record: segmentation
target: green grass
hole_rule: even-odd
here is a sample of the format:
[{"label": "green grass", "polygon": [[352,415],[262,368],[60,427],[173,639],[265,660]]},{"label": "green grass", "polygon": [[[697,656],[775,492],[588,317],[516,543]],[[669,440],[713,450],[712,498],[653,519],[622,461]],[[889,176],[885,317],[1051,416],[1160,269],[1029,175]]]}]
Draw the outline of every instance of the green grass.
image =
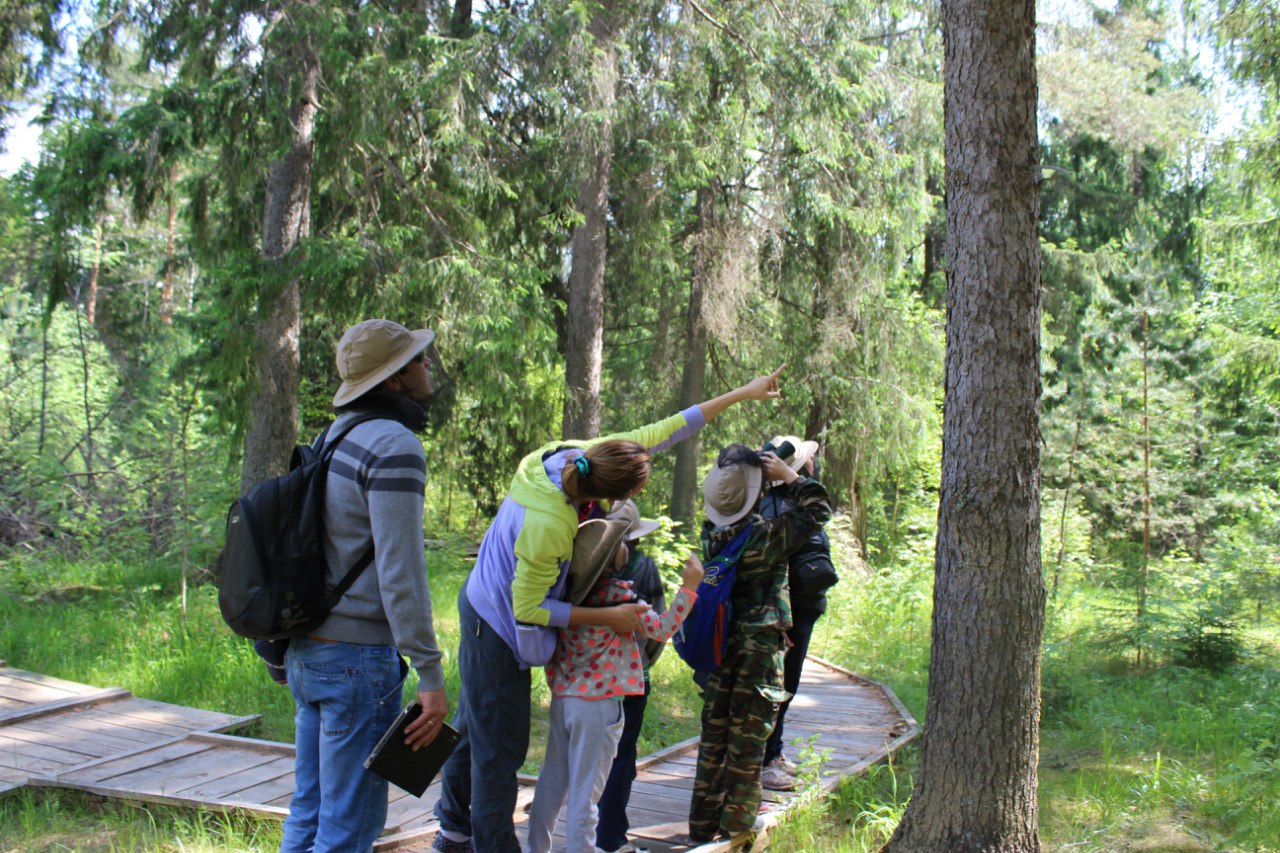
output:
[{"label": "green grass", "polygon": [[279,849],[282,824],[208,811],[167,809],[121,800],[108,800],[72,792],[49,789],[21,789],[0,801],[0,849],[30,853],[64,853],[71,850],[81,853],[111,853],[131,851],[154,851],[158,853],[225,853],[229,852],[266,853]]},{"label": "green grass", "polygon": [[[1106,653],[1088,641],[1092,615],[1109,597],[1077,580],[1065,582],[1051,611],[1045,657],[1040,779],[1041,836],[1046,850],[1280,851],[1280,627],[1273,622],[1252,628],[1246,635],[1246,658],[1219,676],[1172,666],[1136,669],[1125,655]],[[221,623],[212,586],[190,589],[184,622],[175,567],[161,562],[106,559],[79,563],[8,554],[0,574],[0,653],[11,665],[97,686],[122,686],[148,698],[239,714],[262,713],[257,738],[291,741],[293,706],[288,691],[269,681],[248,642],[234,638]],[[0,800],[0,850],[272,850],[278,843],[278,824],[156,806],[112,802],[53,790],[23,790]],[[927,544],[900,546],[891,571],[847,571],[815,633],[812,653],[889,685],[917,718],[923,718],[927,681],[931,564]],[[828,799],[814,799],[790,814],[772,837],[771,850],[858,853],[879,849],[901,816],[911,790],[916,757],[910,747],[860,779],[846,780]],[[653,670],[654,689],[639,748],[650,752],[696,734],[699,704],[686,667],[668,651]],[[446,654],[447,690],[456,698],[457,594],[469,568],[460,541],[451,540],[429,557],[437,633]],[[537,770],[544,726],[535,711],[533,746],[525,770]],[[534,673],[535,701],[549,702],[541,673]]]}]

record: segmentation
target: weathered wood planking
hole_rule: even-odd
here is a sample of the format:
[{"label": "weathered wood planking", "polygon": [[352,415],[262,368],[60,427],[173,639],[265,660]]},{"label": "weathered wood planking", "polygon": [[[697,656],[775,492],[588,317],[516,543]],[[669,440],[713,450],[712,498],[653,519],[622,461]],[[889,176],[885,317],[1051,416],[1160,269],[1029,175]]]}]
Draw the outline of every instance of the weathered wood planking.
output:
[{"label": "weathered wood planking", "polygon": [[141,699],[121,688],[96,688],[17,669],[0,668],[0,754],[0,793],[21,786],[33,777],[52,776],[74,767],[92,767],[103,759],[129,755],[141,748],[156,745],[198,730],[220,731],[245,725],[259,716],[238,716]]},{"label": "weathered wood planking", "polygon": [[[800,749],[812,749],[821,787],[830,791],[846,775],[860,773],[915,737],[918,732],[916,722],[886,687],[811,656],[802,678],[801,687],[789,710],[784,737],[791,745],[791,757],[798,760]],[[672,853],[691,849],[687,841],[687,817],[697,757],[697,737],[639,760],[628,811],[630,836],[656,853]],[[772,827],[799,792],[764,792],[766,828]],[[699,853],[719,853],[735,846],[729,840],[696,847]],[[563,818],[556,828],[556,838],[563,838],[565,828]],[[516,814],[522,836],[526,814]],[[767,843],[767,832],[759,844]]]},{"label": "weathered wood planking", "polygon": [[98,688],[5,666],[0,669],[0,712],[5,712],[40,704],[54,702],[96,692]]},{"label": "weathered wood planking", "polygon": [[[51,710],[11,710],[0,702],[0,737],[16,724],[9,743],[46,769],[38,784],[68,787],[108,796],[249,813],[275,819],[285,817],[293,790],[293,746],[215,733],[253,718],[237,718],[134,699],[126,714],[113,713],[121,698],[101,695],[94,701],[77,702],[64,686],[36,677],[10,687],[10,694],[48,692]],[[845,775],[860,773],[918,735],[916,722],[887,687],[812,657],[788,716],[786,738],[797,761],[803,749],[812,749],[818,787],[831,791]],[[640,759],[628,813],[633,837],[657,853],[691,850],[687,842],[687,813],[696,762],[696,737]],[[391,787],[386,829],[374,847],[380,851],[402,848],[425,851],[439,827],[432,809],[440,791],[437,781],[420,800]],[[757,851],[767,843],[767,832],[799,792],[764,792],[766,831],[752,845]],[[517,830],[523,838],[534,778],[521,775],[516,814]],[[719,853],[752,842],[746,837],[699,846],[698,853]],[[0,792],[13,775],[0,749]],[[119,753],[105,752],[113,737],[121,746]],[[73,757],[86,759],[72,767],[58,763]],[[564,839],[564,820],[556,828],[556,839]]]}]

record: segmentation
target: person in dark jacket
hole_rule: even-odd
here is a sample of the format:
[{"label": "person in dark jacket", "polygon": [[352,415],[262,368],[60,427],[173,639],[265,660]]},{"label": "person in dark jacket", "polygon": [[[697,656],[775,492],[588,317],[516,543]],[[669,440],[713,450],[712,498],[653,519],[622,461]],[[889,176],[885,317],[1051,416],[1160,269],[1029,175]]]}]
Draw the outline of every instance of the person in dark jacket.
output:
[{"label": "person in dark jacket", "polygon": [[[766,744],[761,779],[762,788],[787,792],[795,788],[798,769],[784,754],[784,721],[791,702],[799,688],[804,662],[815,625],[826,610],[826,591],[839,580],[830,556],[829,540],[824,528],[820,527],[789,557],[788,566],[792,626],[787,632],[788,647],[785,653],[783,687],[792,696],[780,704],[774,728]],[[816,454],[820,445],[813,441],[803,441],[794,436],[777,436],[769,444],[779,448],[788,443],[795,448],[794,454],[784,460],[792,470],[808,477],[815,476]],[[796,503],[791,486],[778,483],[761,499],[760,514],[767,517],[782,515],[793,510]]]}]

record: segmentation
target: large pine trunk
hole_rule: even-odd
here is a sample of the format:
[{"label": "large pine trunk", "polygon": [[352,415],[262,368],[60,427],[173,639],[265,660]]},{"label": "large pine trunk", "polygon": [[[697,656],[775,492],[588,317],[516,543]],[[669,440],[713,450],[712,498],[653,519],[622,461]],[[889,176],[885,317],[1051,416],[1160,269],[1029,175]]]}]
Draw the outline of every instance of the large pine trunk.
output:
[{"label": "large pine trunk", "polygon": [[947,248],[947,338],[943,449],[929,690],[919,776],[905,816],[886,851],[1038,851],[1037,779],[1040,663],[1045,601],[1039,538],[1040,254],[1037,233],[1039,168],[1035,123],[1034,0],[944,0]]},{"label": "large pine trunk", "polygon": [[599,434],[601,418],[600,388],[602,363],[604,287],[608,222],[608,205],[612,160],[613,122],[617,72],[614,45],[616,23],[609,3],[596,12],[590,26],[594,46],[587,109],[599,118],[587,142],[586,172],[579,185],[577,209],[584,219],[573,233],[567,316],[566,371],[567,390],[563,420],[563,436],[577,438],[592,438]]},{"label": "large pine trunk", "polygon": [[[714,186],[704,186],[697,191],[697,245],[691,278],[686,327],[686,345],[680,395],[680,406],[682,410],[706,399],[706,366],[708,337],[704,307],[711,256],[711,236],[716,228],[715,211],[716,192]],[[700,435],[696,434],[677,444],[670,514],[672,518],[687,522],[692,520],[698,487],[697,472],[700,449]]]},{"label": "large pine trunk", "polygon": [[262,247],[264,259],[283,284],[263,295],[255,328],[257,362],[260,373],[260,385],[252,403],[251,418],[245,437],[245,456],[241,487],[242,494],[259,481],[284,473],[297,438],[297,414],[299,383],[300,291],[298,277],[288,271],[290,253],[309,232],[313,155],[313,134],[318,105],[320,70],[318,58],[308,44],[302,43],[290,54],[279,57],[281,90],[294,92],[290,113],[293,133],[289,150],[269,167],[265,204]]}]

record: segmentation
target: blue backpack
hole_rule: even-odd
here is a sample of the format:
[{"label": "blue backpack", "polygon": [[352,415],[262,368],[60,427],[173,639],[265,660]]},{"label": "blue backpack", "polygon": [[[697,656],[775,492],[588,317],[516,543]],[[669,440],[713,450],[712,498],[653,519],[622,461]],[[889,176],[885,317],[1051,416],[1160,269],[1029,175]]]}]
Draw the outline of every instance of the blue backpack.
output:
[{"label": "blue backpack", "polygon": [[713,672],[723,664],[733,612],[731,598],[736,575],[736,568],[746,542],[754,529],[750,523],[714,557],[705,565],[705,574],[696,591],[697,598],[681,629],[673,638],[673,644],[678,655],[697,672]]}]

